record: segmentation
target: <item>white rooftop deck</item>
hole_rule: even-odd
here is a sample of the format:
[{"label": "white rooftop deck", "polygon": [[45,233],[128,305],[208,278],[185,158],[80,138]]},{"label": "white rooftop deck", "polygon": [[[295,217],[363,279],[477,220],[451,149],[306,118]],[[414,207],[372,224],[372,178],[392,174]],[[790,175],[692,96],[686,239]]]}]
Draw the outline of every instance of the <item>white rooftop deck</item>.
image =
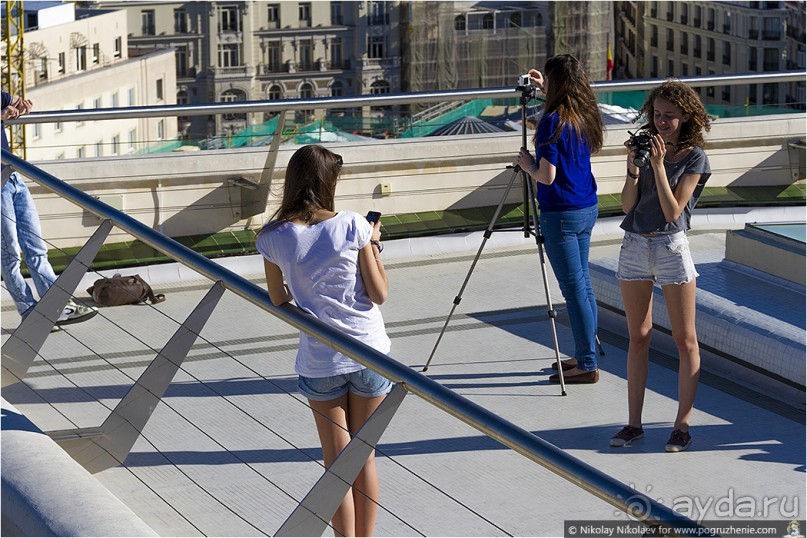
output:
[{"label": "white rooftop deck", "polygon": [[[626,420],[626,335],[623,319],[603,309],[600,336],[606,355],[601,361],[601,380],[597,385],[567,386],[568,396],[547,381],[554,352],[536,246],[517,232],[496,231],[488,244],[427,373],[434,379],[606,473],[695,519],[749,522],[749,502],[754,520],[788,520],[805,518],[805,449],[804,392],[763,380],[764,376],[703,373],[692,426],[693,443],[688,451],[674,455],[663,452],[676,410],[676,360],[664,352],[664,337],[657,337],[645,405],[646,438],[625,449],[610,448],[607,441]],[[233,294],[227,292],[124,465],[96,474],[99,480],[162,536],[249,536],[274,534],[322,473],[319,445],[311,414],[297,392],[293,365],[297,332]],[[561,536],[565,520],[627,520],[626,516],[599,499],[410,394],[377,447],[382,497],[376,533],[381,536]],[[4,389],[3,396],[44,430],[98,426],[177,327],[212,283],[200,279],[159,277],[177,269],[165,266],[148,273],[145,267],[124,272],[145,275],[168,300],[158,305],[107,308],[93,320],[50,335],[24,382]],[[390,300],[382,307],[396,360],[421,370],[481,241],[480,234],[388,243],[385,253],[391,285]],[[718,261],[726,227],[743,227],[725,222],[699,228],[690,238],[696,265]],[[602,221],[592,251],[592,266],[605,267],[617,257],[620,235],[613,221]],[[561,295],[548,267],[562,356],[572,352],[572,340]],[[804,327],[803,289],[800,302],[768,304],[766,318]],[[747,280],[731,289],[737,298],[752,292],[756,300],[780,297],[776,284]],[[259,259],[247,257],[225,261],[262,284]],[[9,302],[4,301],[2,320],[4,339],[20,321]],[[715,371],[725,371],[725,363],[714,361]]]}]

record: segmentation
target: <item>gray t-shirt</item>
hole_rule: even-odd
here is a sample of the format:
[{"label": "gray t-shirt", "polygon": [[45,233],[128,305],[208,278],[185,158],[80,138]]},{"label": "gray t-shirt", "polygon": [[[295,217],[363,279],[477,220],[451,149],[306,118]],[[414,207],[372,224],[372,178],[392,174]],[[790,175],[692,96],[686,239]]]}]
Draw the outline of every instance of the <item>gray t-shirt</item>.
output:
[{"label": "gray t-shirt", "polygon": [[680,161],[672,163],[665,160],[664,164],[668,180],[671,188],[674,192],[682,176],[692,174],[701,174],[699,185],[677,220],[667,223],[662,210],[651,165],[641,169],[638,183],[638,199],[636,205],[629,211],[621,224],[621,228],[627,231],[640,234],[654,234],[667,235],[690,229],[691,213],[700,194],[702,186],[711,174],[710,164],[707,156],[700,147],[695,147]]}]

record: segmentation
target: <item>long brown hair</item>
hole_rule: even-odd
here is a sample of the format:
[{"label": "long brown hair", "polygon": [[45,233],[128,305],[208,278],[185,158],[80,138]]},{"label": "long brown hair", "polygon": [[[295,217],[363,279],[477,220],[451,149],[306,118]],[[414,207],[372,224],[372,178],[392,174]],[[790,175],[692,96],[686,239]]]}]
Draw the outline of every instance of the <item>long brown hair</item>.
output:
[{"label": "long brown hair", "polygon": [[658,134],[653,120],[655,111],[654,102],[658,97],[666,100],[681,110],[684,114],[689,115],[690,119],[682,124],[677,148],[694,147],[703,147],[704,143],[703,131],[708,132],[711,128],[708,114],[698,94],[688,85],[678,79],[670,78],[659,86],[653,89],[648,96],[637,118],[641,118],[647,123],[640,128]]},{"label": "long brown hair", "polygon": [[597,100],[590,86],[591,82],[580,61],[572,55],[564,54],[549,58],[545,64],[544,73],[548,80],[548,91],[544,105],[544,117],[553,112],[558,114],[560,121],[550,140],[542,143],[549,143],[557,141],[561,135],[564,125],[569,125],[577,135],[578,140],[585,140],[592,154],[602,149],[604,124]]},{"label": "long brown hair", "polygon": [[308,222],[312,217],[314,212],[319,209],[334,211],[334,200],[337,179],[342,169],[342,157],[319,145],[308,145],[302,147],[295,152],[290,159],[286,170],[283,197],[280,208],[272,216],[272,221],[283,222],[298,219]]}]

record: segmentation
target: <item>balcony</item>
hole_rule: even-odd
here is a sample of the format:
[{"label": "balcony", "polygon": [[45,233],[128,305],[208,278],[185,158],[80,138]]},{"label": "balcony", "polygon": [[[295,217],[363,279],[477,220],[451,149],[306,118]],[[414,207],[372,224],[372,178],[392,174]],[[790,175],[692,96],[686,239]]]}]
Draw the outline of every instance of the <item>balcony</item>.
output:
[{"label": "balcony", "polygon": [[254,76],[255,72],[255,66],[228,66],[226,67],[214,67],[209,70],[215,78],[250,78]]},{"label": "balcony", "polygon": [[400,57],[391,57],[389,58],[353,58],[351,61],[351,65],[353,69],[362,69],[366,70],[379,69],[393,69],[401,67]]}]

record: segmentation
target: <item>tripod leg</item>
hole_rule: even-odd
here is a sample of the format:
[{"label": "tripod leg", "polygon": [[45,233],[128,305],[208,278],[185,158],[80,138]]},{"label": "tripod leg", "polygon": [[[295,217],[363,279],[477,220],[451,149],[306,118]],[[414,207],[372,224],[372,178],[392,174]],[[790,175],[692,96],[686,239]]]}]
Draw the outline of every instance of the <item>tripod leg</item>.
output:
[{"label": "tripod leg", "polygon": [[561,363],[558,340],[555,322],[556,315],[551,298],[548,281],[543,247],[544,239],[540,230],[540,224],[538,216],[538,211],[535,193],[535,187],[532,181],[525,172],[522,172],[522,180],[528,184],[529,188],[530,206],[526,206],[525,200],[525,211],[531,206],[532,212],[533,225],[535,232],[536,241],[538,248],[542,275],[547,303],[548,315],[553,337],[557,368],[561,390],[561,395],[566,396],[566,389],[562,363]]},{"label": "tripod leg", "polygon": [[487,241],[492,234],[494,227],[500,216],[502,209],[518,175],[519,168],[515,168],[505,191],[484,234],[483,240],[479,248],[457,296],[455,297],[452,308],[443,326],[429,357],[422,370],[423,373],[428,370],[429,365],[433,358],[437,348],[446,330],[452,316],[456,308],[461,302],[463,294]]}]

